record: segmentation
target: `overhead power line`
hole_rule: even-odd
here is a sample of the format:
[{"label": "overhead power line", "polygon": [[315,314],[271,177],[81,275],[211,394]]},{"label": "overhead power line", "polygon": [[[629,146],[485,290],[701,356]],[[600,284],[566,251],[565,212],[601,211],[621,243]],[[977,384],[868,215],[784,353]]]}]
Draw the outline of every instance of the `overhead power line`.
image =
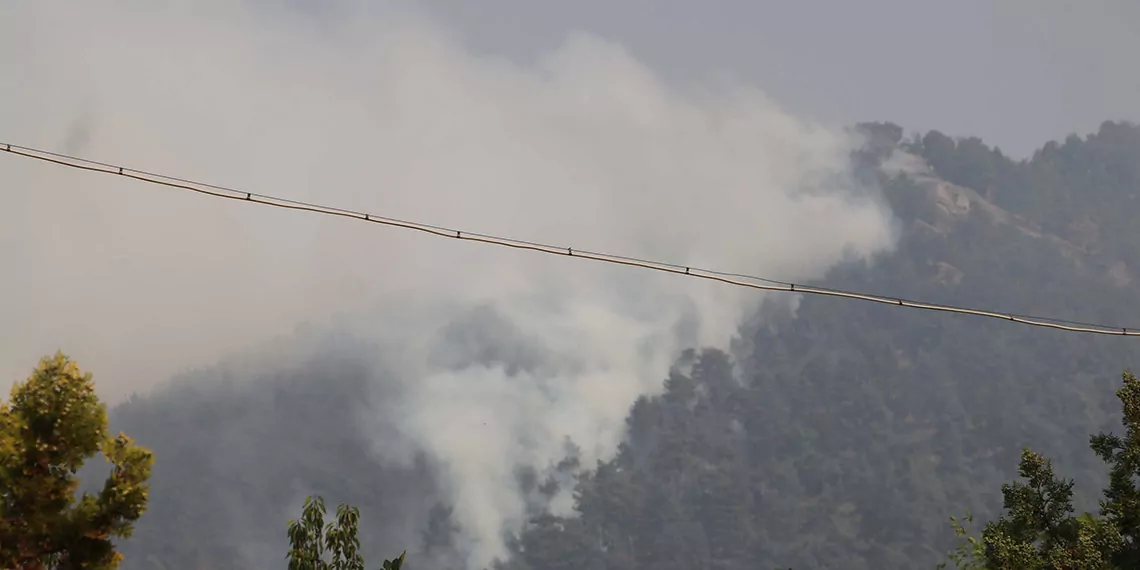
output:
[{"label": "overhead power line", "polygon": [[442,237],[476,242],[665,272],[759,290],[811,294],[865,301],[908,308],[978,316],[1003,320],[1020,324],[1083,333],[1122,336],[1140,336],[1140,328],[1119,327],[917,301],[887,296],[797,284],[741,274],[723,272],[626,256],[577,249],[465,231],[328,206],[282,198],[174,177],[9,143],[0,143],[0,149],[8,153],[71,168],[128,178],[152,184],[228,199],[276,207],[355,219],[378,224],[423,232]]}]

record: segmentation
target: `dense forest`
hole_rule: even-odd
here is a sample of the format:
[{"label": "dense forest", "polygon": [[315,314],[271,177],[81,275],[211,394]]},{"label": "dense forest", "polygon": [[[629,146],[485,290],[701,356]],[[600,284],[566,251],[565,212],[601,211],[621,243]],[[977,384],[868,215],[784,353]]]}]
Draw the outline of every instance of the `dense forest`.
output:
[{"label": "dense forest", "polygon": [[[531,520],[510,538],[501,570],[836,568],[881,570],[934,567],[956,543],[949,517],[969,512],[986,522],[1002,511],[1002,485],[1014,479],[1026,445],[1054,460],[1057,471],[1075,479],[1076,508],[1095,511],[1108,471],[1089,447],[1089,435],[1120,428],[1119,378],[1140,354],[1133,339],[1068,333],[985,319],[808,296],[792,311],[785,303],[770,303],[748,318],[732,348],[694,347],[677,360],[661,394],[631,402],[625,441],[616,457],[596,465],[581,465],[573,454],[547,472],[519,471],[519,491],[530,498]],[[136,397],[112,410],[110,422],[156,452],[150,506],[123,547],[125,569],[273,568],[287,550],[284,521],[296,515],[306,492],[359,506],[363,547],[372,557],[407,549],[412,568],[463,568],[464,552],[436,459],[419,453],[400,465],[379,461],[356,419],[387,377],[382,350],[332,330],[300,330],[274,350],[289,360],[256,355],[185,375],[152,394]],[[938,132],[909,136],[889,122],[859,126],[869,141],[854,158],[863,177],[881,186],[899,222],[899,246],[869,261],[837,266],[819,285],[1034,315],[1140,327],[1140,308],[1131,302],[1140,291],[1140,127],[1108,122],[1094,134],[1048,143],[1026,160],[1014,160],[976,138],[956,139]],[[577,478],[573,516],[553,515],[547,501],[569,474]],[[400,439],[399,425],[384,436]]]}]

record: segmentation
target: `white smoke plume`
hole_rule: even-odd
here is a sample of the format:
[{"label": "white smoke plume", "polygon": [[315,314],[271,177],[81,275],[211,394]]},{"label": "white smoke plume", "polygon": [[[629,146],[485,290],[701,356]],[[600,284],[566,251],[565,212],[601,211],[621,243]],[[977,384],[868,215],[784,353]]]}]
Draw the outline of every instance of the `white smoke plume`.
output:
[{"label": "white smoke plume", "polygon": [[[845,256],[868,254],[890,246],[889,215],[855,186],[846,162],[851,142],[842,131],[791,117],[754,87],[722,84],[684,88],[666,84],[614,42],[580,33],[528,66],[473,54],[422,13],[341,3],[315,16],[284,5],[192,0],[158,2],[13,0],[0,7],[0,139],[218,184],[479,232],[792,280],[815,278]],[[656,391],[678,349],[698,345],[725,346],[758,292],[639,270],[465,243],[354,222],[233,203],[0,155],[0,268],[0,374],[22,379],[38,357],[61,347],[94,372],[103,395],[113,399],[291,330],[299,323],[341,316],[356,330],[397,347],[406,384],[401,402],[377,402],[376,410],[394,413],[405,435],[447,465],[447,478],[475,567],[502,553],[501,530],[520,523],[525,504],[516,491],[515,468],[559,461],[567,436],[581,447],[585,465],[614,453],[629,406],[638,395]],[[375,451],[396,460],[405,455],[378,432]],[[362,417],[362,430],[379,424]]]}]

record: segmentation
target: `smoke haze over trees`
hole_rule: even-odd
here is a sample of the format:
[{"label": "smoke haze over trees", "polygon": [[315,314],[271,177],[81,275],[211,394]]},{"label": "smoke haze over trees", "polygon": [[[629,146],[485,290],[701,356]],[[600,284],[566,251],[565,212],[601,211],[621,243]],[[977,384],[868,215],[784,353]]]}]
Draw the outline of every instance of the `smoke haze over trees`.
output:
[{"label": "smoke haze over trees", "polygon": [[[989,521],[1001,508],[1000,485],[1015,478],[1020,450],[1027,445],[1055,460],[1058,472],[1075,478],[1077,511],[1092,510],[1106,477],[1104,466],[1087,447],[1088,435],[1119,427],[1119,404],[1113,396],[1120,368],[1136,364],[1131,339],[1075,335],[962,316],[933,316],[922,312],[808,296],[795,309],[775,301],[753,314],[730,346],[687,351],[660,380],[665,392],[631,403],[618,453],[600,464],[584,462],[571,444],[560,461],[514,467],[527,521],[506,540],[505,568],[794,567],[906,568],[939,562],[953,543],[948,517],[968,512]],[[128,431],[153,434],[149,444],[175,457],[156,465],[154,506],[127,549],[137,549],[136,561],[183,528],[201,529],[183,548],[211,547],[195,555],[218,566],[253,563],[283,548],[280,529],[266,524],[295,512],[304,493],[312,491],[392,516],[362,522],[363,541],[373,557],[406,548],[425,565],[463,568],[471,546],[455,516],[444,458],[410,441],[392,409],[377,413],[376,402],[398,405],[406,382],[386,364],[400,356],[335,329],[299,331],[259,357],[198,372],[151,396],[124,404],[111,416]],[[1130,273],[1136,262],[1114,241],[1134,231],[1119,210],[1131,208],[1138,179],[1126,169],[1140,159],[1140,128],[1107,122],[1097,134],[1046,147],[1029,162],[1013,163],[991,149],[974,154],[972,141],[953,144],[943,156],[960,170],[923,172],[914,166],[939,159],[928,146],[907,138],[886,152],[859,154],[865,162],[887,157],[877,173],[905,228],[896,251],[834,268],[820,283],[948,303],[1006,307],[1015,312],[1116,323],[1140,322],[1127,299],[1136,292]],[[520,339],[492,309],[480,309],[442,329],[437,339],[452,365],[496,363],[517,374],[543,365],[542,339]],[[1056,216],[1063,233],[1049,233],[1031,211],[997,206],[1003,200],[1033,203],[1031,197],[1001,195],[999,188],[1077,201],[1073,193],[1099,205],[1071,209],[1072,219]],[[1050,189],[996,182],[989,196],[945,179],[982,172],[990,163],[1010,181],[1031,180],[1049,171],[1065,181]],[[369,453],[377,444],[372,433],[403,458],[394,462]],[[1078,222],[1086,215],[1098,219],[1096,242]],[[574,486],[573,511],[557,503]]]},{"label": "smoke haze over trees", "polygon": [[[340,21],[333,32],[288,20],[262,21],[256,6],[213,1],[131,10],[116,2],[86,4],[22,3],[1,24],[7,66],[36,81],[15,85],[4,121],[19,140],[206,180],[440,224],[589,249],[773,273],[795,280],[819,277],[834,263],[891,247],[891,218],[875,188],[860,184],[847,159],[855,139],[849,132],[791,117],[758,90],[734,85],[684,89],[666,84],[617,44],[579,34],[535,64],[524,66],[474,54],[414,13]],[[516,492],[519,469],[542,470],[563,460],[569,437],[586,465],[611,456],[622,438],[628,405],[641,394],[657,392],[674,356],[686,346],[726,346],[742,316],[760,297],[731,288],[661,279],[655,275],[463,244],[298,215],[237,210],[205,200],[14,164],[6,172],[17,192],[0,225],[4,243],[13,243],[14,272],[1,308],[9,317],[1,345],[13,364],[64,345],[107,380],[102,388],[114,398],[287,332],[302,322],[362,339],[381,359],[391,390],[352,394],[361,412],[340,414],[368,444],[366,460],[408,467],[422,454],[438,461],[438,484],[446,489],[467,555],[480,564],[505,553],[501,530],[522,526],[531,505]],[[293,349],[270,356],[269,375],[306,361]],[[571,490],[565,487],[551,499],[559,513],[571,511]],[[243,374],[230,373],[238,390],[252,389]],[[398,424],[402,438],[387,436],[389,426]],[[82,274],[81,293],[69,284]],[[68,89],[44,90],[54,80]]]}]

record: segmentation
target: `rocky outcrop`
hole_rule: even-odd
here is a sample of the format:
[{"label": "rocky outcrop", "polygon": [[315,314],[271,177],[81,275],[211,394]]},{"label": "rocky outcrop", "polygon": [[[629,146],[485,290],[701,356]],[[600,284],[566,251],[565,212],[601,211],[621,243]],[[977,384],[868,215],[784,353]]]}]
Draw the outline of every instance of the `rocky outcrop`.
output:
[{"label": "rocky outcrop", "polygon": [[[883,165],[884,170],[896,173],[904,173],[912,178],[935,206],[937,214],[934,220],[915,220],[911,229],[923,233],[948,234],[974,214],[980,214],[992,223],[1007,225],[1030,237],[1048,242],[1059,250],[1061,255],[1080,265],[1086,265],[1103,274],[1110,282],[1119,287],[1128,286],[1133,280],[1132,270],[1122,261],[1103,257],[1099,247],[1100,237],[1099,227],[1095,221],[1087,217],[1074,221],[1069,227],[1069,240],[1043,230],[1039,224],[1003,209],[974,189],[954,184],[935,176],[920,157],[897,150]],[[953,266],[941,261],[933,260],[935,279],[951,287],[961,281],[962,272]],[[996,190],[992,187],[986,190],[990,198]]]}]

